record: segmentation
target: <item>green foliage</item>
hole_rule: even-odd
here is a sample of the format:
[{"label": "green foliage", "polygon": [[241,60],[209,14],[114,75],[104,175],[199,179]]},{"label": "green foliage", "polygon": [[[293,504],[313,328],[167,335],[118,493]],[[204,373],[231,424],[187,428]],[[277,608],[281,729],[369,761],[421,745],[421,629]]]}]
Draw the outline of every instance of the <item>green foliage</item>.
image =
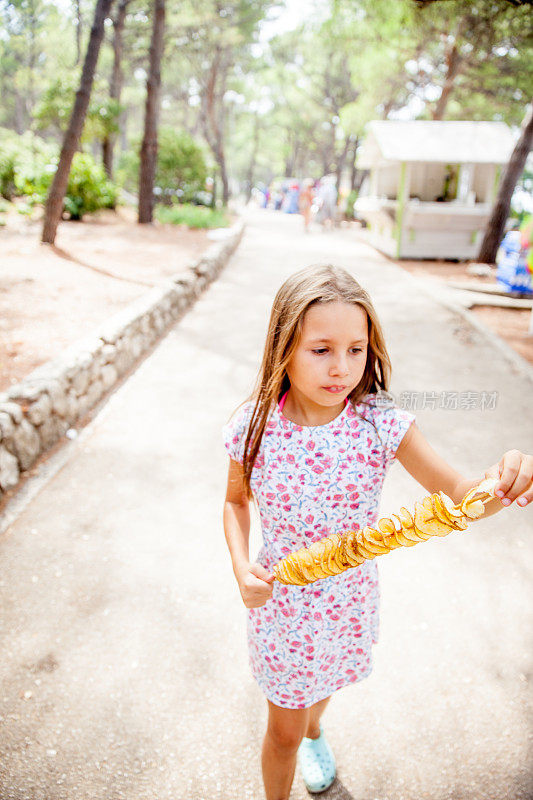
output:
[{"label": "green foliage", "polygon": [[67,127],[75,97],[76,86],[79,81],[79,69],[55,76],[52,82],[47,86],[35,108],[33,116],[36,130],[43,132],[49,131],[58,134],[63,133]]},{"label": "green foliage", "polygon": [[103,167],[97,164],[89,154],[76,153],[73,159],[64,205],[71,219],[77,220],[82,218],[83,214],[95,211],[101,208],[115,208],[117,199],[117,189],[113,183],[107,179]]},{"label": "green foliage", "polygon": [[139,167],[140,163],[139,152],[139,141],[133,141],[129,149],[121,152],[116,166],[114,170],[114,177],[117,184],[129,192],[134,193],[138,192]]},{"label": "green foliage", "polygon": [[[67,129],[75,98],[76,89],[79,84],[79,68],[53,79],[44,92],[34,111],[34,119],[35,129],[44,133],[63,134]],[[122,108],[117,100],[110,98],[107,94],[107,87],[101,82],[95,82],[81,138],[82,144],[91,142],[95,140],[102,141],[108,136],[118,132],[118,119]]]},{"label": "green foliage", "polygon": [[[269,181],[272,176],[285,173],[301,177],[317,177],[336,168],[344,154],[348,135],[361,136],[368,119],[406,117],[433,118],[455,52],[458,66],[444,110],[444,119],[501,119],[511,125],[520,124],[532,85],[533,43],[530,3],[505,0],[311,0],[301,5],[301,25],[294,30],[284,28],[282,0],[187,0],[167,4],[165,53],[162,66],[160,153],[156,183],[166,200],[175,189],[183,200],[198,199],[198,187],[205,179],[205,162],[175,130],[205,138],[209,175],[213,175],[213,161],[220,167],[222,153],[230,176],[244,182]],[[0,124],[21,135],[30,128],[48,140],[52,155],[40,151],[41,140],[31,149],[0,146],[0,193],[10,197],[25,194],[30,202],[43,201],[54,171],[57,153],[73,107],[94,10],[94,0],[58,3],[45,0],[0,0]],[[119,118],[132,142],[142,136],[147,60],[153,19],[146,2],[129,0],[124,31],[122,59],[123,86],[120,103],[108,99],[113,63],[113,27],[107,23],[80,145],[94,154],[106,137],[117,132]],[[137,152],[119,153],[120,141],[115,150],[116,180],[134,194],[137,190],[139,165]],[[264,35],[279,14],[282,33],[270,39]],[[81,50],[77,51],[77,10],[81,13]]]},{"label": "green foliage", "polygon": [[[4,129],[0,129],[0,184],[2,196],[9,200],[16,196],[25,196],[29,208],[38,203],[44,203],[57,166],[58,158],[57,148],[47,143],[29,131],[19,137]],[[72,219],[81,219],[83,214],[102,208],[114,208],[117,197],[117,188],[107,178],[103,169],[89,154],[76,153],[73,159],[64,204],[65,209]]]},{"label": "green foliage", "polygon": [[207,176],[207,169],[202,149],[187,133],[177,132],[168,126],[162,126],[159,131],[158,140],[158,153],[156,175],[156,185],[161,188],[164,195],[176,191],[180,200],[186,203],[194,199],[197,193],[204,189]]},{"label": "green foliage", "polygon": [[230,224],[227,215],[223,209],[213,209],[201,206],[190,204],[181,204],[183,205],[161,206],[156,206],[155,215],[158,221],[177,225],[185,225],[190,228],[215,228],[226,227]]},{"label": "green foliage", "polygon": [[[158,135],[158,149],[155,185],[160,192],[160,198],[169,200],[174,196],[185,203],[196,201],[204,190],[208,172],[202,148],[186,133],[176,131],[169,126],[161,126]],[[130,191],[137,192],[140,160],[139,153],[139,145],[136,141],[133,149],[122,154],[117,169],[117,181]]]},{"label": "green foliage", "polygon": [[44,202],[48,188],[56,168],[57,158],[57,148],[45,142],[39,137],[29,131],[18,137],[11,131],[0,128],[0,183],[2,196],[9,200],[16,196],[26,196],[29,203]]},{"label": "green foliage", "polygon": [[6,202],[1,196],[0,198],[0,227],[4,227],[6,225],[6,221],[5,219],[2,215],[8,211],[10,207],[10,203]]},{"label": "green foliage", "polygon": [[15,183],[16,156],[17,152],[14,144],[5,142],[0,146],[0,194],[5,200],[12,201],[16,188]]},{"label": "green foliage", "polygon": [[426,101],[424,116],[429,117],[437,110],[438,100],[429,98],[427,91],[444,86],[449,76],[450,63],[454,62],[455,68],[452,77],[453,90],[446,105],[443,119],[503,120],[510,124],[519,124],[523,116],[525,106],[530,99],[533,76],[533,41],[530,5],[516,5],[505,0],[447,0],[428,3],[416,9],[411,30],[414,41],[418,43],[418,52],[411,62],[411,79],[415,92]]},{"label": "green foliage", "polygon": [[356,190],[352,190],[348,195],[346,199],[346,203],[345,216],[346,220],[352,220],[355,218],[354,214],[354,210],[353,206],[358,197],[358,193]]}]

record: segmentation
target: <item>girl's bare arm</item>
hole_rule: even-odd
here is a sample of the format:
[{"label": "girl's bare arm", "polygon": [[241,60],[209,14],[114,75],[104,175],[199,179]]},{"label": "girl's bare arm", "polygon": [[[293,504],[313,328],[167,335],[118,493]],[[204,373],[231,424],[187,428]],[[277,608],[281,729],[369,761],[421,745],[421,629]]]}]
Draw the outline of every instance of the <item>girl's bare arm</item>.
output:
[{"label": "girl's bare arm", "polygon": [[250,520],[249,502],[245,494],[242,479],[242,467],[237,461],[230,459],[227,488],[223,514],[224,531],[233,566],[234,572],[237,578],[238,573],[247,568],[249,563],[249,542]]},{"label": "girl's bare arm", "polygon": [[[456,503],[460,502],[468,490],[477,484],[485,477],[496,477],[500,479],[496,492],[500,489],[511,502],[515,499],[522,498],[518,506],[526,505],[533,500],[532,478],[533,474],[533,456],[526,455],[517,450],[507,451],[498,462],[487,469],[484,476],[474,479],[468,479],[452,467],[433,449],[414,422],[413,422],[399,445],[396,456],[408,472],[431,494],[441,490]],[[502,499],[495,498],[486,504],[483,519],[494,514],[501,510],[507,503],[502,503]]]},{"label": "girl's bare arm", "polygon": [[250,520],[249,502],[244,490],[242,466],[236,460],[230,459],[227,489],[223,513],[223,520],[225,536],[232,562],[234,574],[237,580],[244,604],[249,608],[257,607],[265,604],[272,594],[272,585],[275,576],[268,572],[262,565],[255,563],[250,563],[249,554],[249,542]]}]

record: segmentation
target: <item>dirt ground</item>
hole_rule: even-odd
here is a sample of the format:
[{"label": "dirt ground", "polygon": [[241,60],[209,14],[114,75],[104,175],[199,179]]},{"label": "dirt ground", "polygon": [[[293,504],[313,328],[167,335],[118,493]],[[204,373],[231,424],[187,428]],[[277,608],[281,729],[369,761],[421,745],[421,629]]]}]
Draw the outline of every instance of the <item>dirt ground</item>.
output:
[{"label": "dirt ground", "polygon": [[[6,225],[0,228],[0,392],[21,380],[42,363],[57,356],[70,343],[89,334],[104,321],[141,294],[183,269],[211,244],[208,233],[159,223],[143,226],[136,224],[134,209],[122,207],[117,212],[107,211],[87,216],[83,222],[61,222],[54,247],[40,244],[41,223],[38,218],[30,220],[14,211],[5,217]],[[476,306],[473,312],[533,365],[533,337],[527,335],[531,311]],[[475,278],[467,273],[467,265],[448,262],[400,261],[402,268],[429,280],[495,283],[495,277]]]},{"label": "dirt ground", "polygon": [[[529,335],[529,327],[532,311],[526,310],[477,305],[469,309],[483,323],[497,334],[533,366],[533,336]],[[467,282],[471,284],[488,285],[496,285],[496,269],[494,268],[490,276],[474,276],[469,274],[467,270],[468,264],[443,261],[398,261],[397,263],[412,274],[436,282]]]},{"label": "dirt ground", "polygon": [[54,246],[40,244],[41,223],[38,217],[30,220],[14,211],[5,216],[6,225],[0,228],[0,392],[19,381],[44,362],[55,357],[72,342],[85,336],[137,297],[185,268],[211,244],[206,230],[195,230],[157,223],[143,226],[136,224],[134,209],[122,207],[116,212],[105,211],[85,217],[83,222],[61,222]]}]

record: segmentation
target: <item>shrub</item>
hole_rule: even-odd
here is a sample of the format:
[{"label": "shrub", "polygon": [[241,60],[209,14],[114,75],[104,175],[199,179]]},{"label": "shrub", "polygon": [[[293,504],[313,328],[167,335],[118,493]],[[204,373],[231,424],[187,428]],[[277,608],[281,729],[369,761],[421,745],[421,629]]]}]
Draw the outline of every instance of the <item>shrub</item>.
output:
[{"label": "shrub", "polygon": [[28,202],[41,201],[46,192],[55,168],[57,149],[53,146],[49,145],[28,130],[21,137],[6,129],[0,129],[0,194],[6,199],[12,200],[16,196],[28,195]]},{"label": "shrub", "polygon": [[78,220],[82,218],[83,214],[95,211],[101,208],[114,208],[117,200],[117,190],[114,184],[108,180],[103,167],[97,164],[89,154],[81,153],[76,153],[73,159],[64,204],[65,209],[70,215],[71,219]]},{"label": "shrub", "polygon": [[[56,170],[58,161],[57,147],[49,144],[29,131],[21,136],[16,135],[11,131],[0,128],[0,193],[5,199],[12,200],[14,196],[25,196],[30,207],[36,203],[44,203]],[[117,196],[117,187],[108,180],[104,170],[89,154],[78,152],[73,157],[65,199],[64,207],[72,219],[81,219],[83,214],[102,208],[115,208]]]},{"label": "shrub", "polygon": [[[158,133],[158,150],[155,180],[155,195],[163,202],[170,204],[174,198],[184,203],[191,202],[208,205],[211,201],[211,195],[205,193],[205,184],[207,176],[207,169],[202,149],[188,134],[176,131],[168,126],[161,126]],[[140,143],[136,141],[130,150],[122,154],[117,169],[119,183],[132,192],[137,192],[140,161]]]},{"label": "shrub", "polygon": [[2,215],[8,211],[10,207],[10,204],[0,197],[0,226],[2,227],[6,225],[6,221]]},{"label": "shrub", "polygon": [[156,218],[162,223],[181,224],[187,225],[190,228],[210,228],[227,227],[229,224],[229,220],[224,210],[213,209],[192,204],[176,204],[171,206],[156,206],[155,213]]},{"label": "shrub", "polygon": [[166,196],[175,194],[181,202],[186,203],[191,202],[196,194],[204,189],[207,176],[207,170],[202,150],[188,134],[176,132],[170,127],[162,126],[159,131],[158,140],[158,156],[155,182]]},{"label": "shrub", "polygon": [[354,215],[354,204],[358,197],[358,193],[356,190],[352,190],[348,195],[346,201],[345,220],[354,220],[355,216]]},{"label": "shrub", "polygon": [[11,142],[1,143],[0,150],[0,194],[5,200],[12,201],[16,190],[15,182],[16,156],[16,149]]}]

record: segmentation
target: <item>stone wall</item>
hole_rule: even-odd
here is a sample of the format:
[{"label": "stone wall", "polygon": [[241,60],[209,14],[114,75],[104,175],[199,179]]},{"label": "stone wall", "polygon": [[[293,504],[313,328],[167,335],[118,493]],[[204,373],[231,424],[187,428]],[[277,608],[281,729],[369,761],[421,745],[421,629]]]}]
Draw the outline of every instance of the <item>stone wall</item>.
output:
[{"label": "stone wall", "polygon": [[74,343],[57,358],[46,363],[32,372],[29,376],[0,395],[0,499],[17,485],[24,470],[28,470],[40,455],[55,444],[77,420],[82,417],[111,390],[120,378],[193,303],[206,286],[216,278],[238,245],[245,227],[241,222],[231,228],[222,242],[212,245],[203,256],[164,285],[154,288],[107,321],[90,336]]}]

